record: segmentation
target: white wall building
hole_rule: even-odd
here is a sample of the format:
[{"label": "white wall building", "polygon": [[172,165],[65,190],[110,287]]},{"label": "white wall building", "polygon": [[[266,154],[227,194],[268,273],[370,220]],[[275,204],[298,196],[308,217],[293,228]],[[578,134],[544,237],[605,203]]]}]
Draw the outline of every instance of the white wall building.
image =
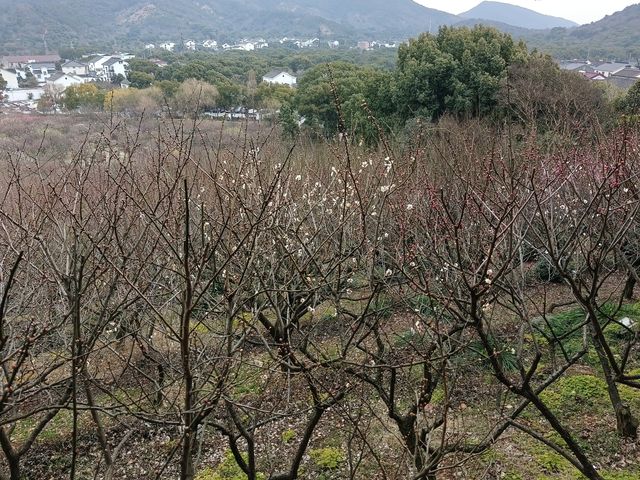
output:
[{"label": "white wall building", "polygon": [[87,64],[71,60],[63,64],[62,64],[61,68],[62,72],[66,74],[77,75],[87,75],[89,72],[89,68]]},{"label": "white wall building", "polygon": [[85,83],[85,80],[75,75],[58,72],[50,77],[47,81],[47,86],[50,86],[54,88],[58,91],[63,91],[70,86]]},{"label": "white wall building", "polygon": [[262,77],[263,82],[270,84],[289,85],[287,86],[294,87],[297,83],[297,77],[283,70],[274,70]]}]

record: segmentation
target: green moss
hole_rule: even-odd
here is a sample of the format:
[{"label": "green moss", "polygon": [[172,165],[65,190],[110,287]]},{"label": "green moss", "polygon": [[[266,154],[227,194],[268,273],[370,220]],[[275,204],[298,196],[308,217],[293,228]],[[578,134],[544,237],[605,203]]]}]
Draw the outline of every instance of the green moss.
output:
[{"label": "green moss", "polygon": [[439,386],[434,390],[434,391],[432,395],[431,402],[433,404],[440,404],[444,401],[445,397],[445,394],[444,389]]},{"label": "green moss", "polygon": [[541,398],[552,410],[565,413],[576,413],[586,410],[598,411],[597,408],[602,408],[607,406],[607,393],[605,381],[592,375],[575,375],[562,378],[551,387],[541,394]]},{"label": "green moss", "polygon": [[[195,480],[246,480],[247,476],[238,465],[231,451],[227,451],[222,461],[217,467],[213,468],[209,467],[205,468],[196,474]],[[266,478],[264,474],[258,472],[257,476],[258,480],[263,480]],[[247,461],[247,455],[243,453],[243,458]]]},{"label": "green moss", "polygon": [[192,333],[197,335],[200,336],[208,334],[210,330],[203,322],[199,321],[194,321],[190,322],[190,328]]},{"label": "green moss", "polygon": [[323,321],[329,321],[337,317],[337,310],[335,305],[327,304],[323,304],[318,308],[316,310],[316,317]]},{"label": "green moss", "polygon": [[258,394],[262,392],[264,388],[264,383],[263,376],[265,369],[258,363],[261,358],[256,358],[253,363],[244,363],[239,367],[234,380],[234,392],[239,395],[254,394]]},{"label": "green moss", "polygon": [[[69,410],[60,410],[57,414],[45,427],[38,435],[38,442],[53,443],[66,441],[71,434],[73,427],[73,413]],[[12,439],[19,444],[27,440],[34,429],[40,422],[42,416],[34,416],[18,421],[12,435]],[[84,431],[88,426],[90,419],[87,412],[81,412],[79,415],[79,428]]]},{"label": "green moss", "polygon": [[[542,474],[551,476],[548,478],[566,478],[567,476],[575,474],[575,468],[563,457],[541,444],[536,444],[531,450],[532,457],[542,470]],[[545,478],[547,477],[539,476],[539,478]]]},{"label": "green moss", "polygon": [[603,476],[605,480],[636,480],[640,478],[640,470],[634,470],[632,471],[610,472],[602,472],[602,476]]},{"label": "green moss", "polygon": [[287,444],[288,443],[296,437],[296,433],[293,429],[289,429],[282,432],[281,436],[283,443]]},{"label": "green moss", "polygon": [[310,450],[309,454],[314,464],[323,469],[337,469],[345,460],[345,456],[341,449],[333,447],[327,447],[323,448]]}]

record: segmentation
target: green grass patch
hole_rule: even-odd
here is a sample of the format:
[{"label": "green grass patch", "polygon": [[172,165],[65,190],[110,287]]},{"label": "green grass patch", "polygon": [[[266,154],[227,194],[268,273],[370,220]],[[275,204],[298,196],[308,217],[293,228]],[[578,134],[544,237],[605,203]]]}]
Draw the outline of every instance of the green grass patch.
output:
[{"label": "green grass patch", "polygon": [[308,452],[312,461],[316,466],[323,470],[330,470],[339,468],[342,463],[346,460],[343,452],[341,449],[334,447],[324,447],[326,448],[313,449]]},{"label": "green grass patch", "polygon": [[[238,465],[231,451],[226,451],[222,461],[218,466],[205,468],[196,474],[195,480],[246,480],[247,476]],[[258,480],[263,480],[266,478],[264,474],[258,472],[257,476]],[[243,453],[243,459],[247,461],[248,456]]]}]

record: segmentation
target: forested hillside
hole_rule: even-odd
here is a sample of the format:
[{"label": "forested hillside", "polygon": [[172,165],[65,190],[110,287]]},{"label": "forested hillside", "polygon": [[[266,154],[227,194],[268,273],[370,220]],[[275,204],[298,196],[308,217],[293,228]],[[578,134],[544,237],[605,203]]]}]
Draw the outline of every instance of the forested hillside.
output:
[{"label": "forested hillside", "polygon": [[637,61],[640,56],[640,31],[638,27],[640,23],[640,4],[635,4],[593,23],[569,29],[561,28],[555,28],[549,31],[540,33],[530,32],[525,32],[522,38],[526,38],[529,45],[537,47],[549,53],[562,58],[584,58],[588,56],[592,59],[617,59],[623,61],[632,60]]},{"label": "forested hillside", "polygon": [[96,0],[92,2],[73,0],[54,2],[44,0],[26,0],[18,3],[7,0],[0,0],[0,49],[16,52],[44,48],[43,34],[51,48],[84,44],[101,45],[139,45],[143,42],[194,37],[201,39],[214,38],[220,41],[235,41],[245,37],[256,38],[260,37],[277,38],[296,36],[338,38],[380,37],[384,39],[405,38],[447,24],[455,23],[457,16],[423,7],[410,0],[400,0],[392,2],[355,0],[316,2],[305,0],[276,1],[238,0],[159,0],[153,1]]},{"label": "forested hillside", "polygon": [[640,22],[640,5],[635,5],[592,24],[576,27],[569,21],[539,14],[531,10],[495,2],[485,2],[459,16],[424,7],[410,0],[387,1],[383,0],[332,0],[320,2],[309,0],[159,0],[153,1],[97,0],[90,2],[71,0],[52,2],[45,0],[26,0],[19,2],[0,0],[0,53],[30,53],[86,46],[108,50],[136,49],[148,42],[215,39],[221,42],[236,42],[243,38],[264,38],[272,40],[287,37],[316,38],[347,41],[352,44],[359,40],[404,40],[426,31],[436,32],[441,25],[474,25],[480,23],[492,26],[527,41],[529,45],[563,58],[586,57],[588,53],[596,57],[625,59],[640,56],[638,26]]}]

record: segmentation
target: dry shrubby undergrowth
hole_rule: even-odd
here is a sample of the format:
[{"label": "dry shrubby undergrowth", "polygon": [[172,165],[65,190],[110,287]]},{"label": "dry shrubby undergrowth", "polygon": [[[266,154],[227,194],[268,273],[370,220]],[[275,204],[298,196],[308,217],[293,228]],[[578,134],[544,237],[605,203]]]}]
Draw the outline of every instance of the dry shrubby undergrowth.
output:
[{"label": "dry shrubby undergrowth", "polygon": [[0,408],[1,479],[158,479],[431,479],[638,478],[637,419],[640,415],[640,369],[637,344],[640,309],[634,289],[639,261],[639,131],[626,125],[606,132],[593,127],[577,138],[539,139],[535,131],[502,129],[483,121],[460,122],[445,118],[436,125],[417,125],[405,144],[382,138],[376,150],[366,149],[345,134],[333,141],[282,140],[276,126],[208,121],[65,116],[55,119],[25,116],[0,118],[0,357],[2,362]]}]

